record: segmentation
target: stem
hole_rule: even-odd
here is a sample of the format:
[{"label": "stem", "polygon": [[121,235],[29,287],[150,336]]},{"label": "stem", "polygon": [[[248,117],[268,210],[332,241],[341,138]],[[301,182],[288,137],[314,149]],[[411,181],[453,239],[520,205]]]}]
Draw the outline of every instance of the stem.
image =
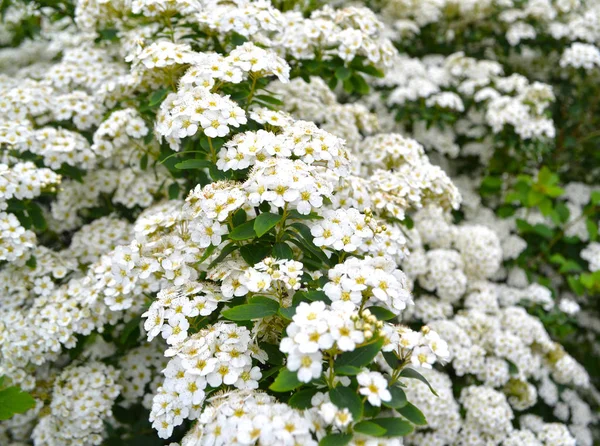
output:
[{"label": "stem", "polygon": [[160,160],[159,164],[162,164],[169,159],[176,156],[192,153],[206,153],[203,151],[186,151],[184,152],[177,152],[170,155],[165,158],[161,161]]},{"label": "stem", "polygon": [[217,161],[217,155],[212,143],[212,139],[209,137],[207,137],[209,146],[210,148],[212,161],[215,165]]},{"label": "stem", "polygon": [[288,215],[287,208],[288,210],[288,203],[286,203],[284,207],[281,221],[279,222],[277,226],[278,226],[276,237],[276,242],[279,242],[283,236],[285,231],[285,227],[286,219]]},{"label": "stem", "polygon": [[254,75],[251,75],[252,79],[252,81],[251,90],[248,96],[246,105],[245,110],[247,112],[253,98],[255,91],[257,79]]}]

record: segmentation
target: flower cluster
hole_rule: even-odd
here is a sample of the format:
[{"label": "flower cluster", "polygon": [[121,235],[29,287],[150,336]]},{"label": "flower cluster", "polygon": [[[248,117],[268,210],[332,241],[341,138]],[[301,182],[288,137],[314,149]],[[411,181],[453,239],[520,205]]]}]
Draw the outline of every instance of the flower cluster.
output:
[{"label": "flower cluster", "polygon": [[16,0],[1,7],[0,40],[0,395],[10,419],[0,423],[0,444],[85,445],[172,441],[172,446],[337,444],[360,445],[592,445],[594,422],[598,320],[593,298],[600,289],[599,207],[597,135],[600,14],[592,1],[385,0],[352,4],[258,0],[84,0],[40,3]]},{"label": "flower cluster", "polygon": [[92,362],[84,366],[70,368],[66,370],[57,377],[52,390],[52,403],[48,414],[42,417],[32,433],[33,440],[38,444],[59,445],[68,445],[83,444],[100,445],[103,440],[103,421],[111,416],[112,404],[120,392],[120,387],[117,383],[118,373],[114,368],[98,362]]},{"label": "flower cluster", "polygon": [[184,419],[194,419],[199,418],[207,387],[218,388],[223,384],[233,386],[240,389],[256,389],[262,375],[259,368],[252,365],[253,358],[264,361],[264,354],[257,346],[252,344],[249,331],[243,327],[239,327],[234,324],[221,323],[213,326],[209,329],[202,330],[192,336],[185,336],[165,353],[170,359],[164,371],[165,379],[153,399],[150,420],[161,438],[167,438],[171,436],[174,427],[182,424]]}]

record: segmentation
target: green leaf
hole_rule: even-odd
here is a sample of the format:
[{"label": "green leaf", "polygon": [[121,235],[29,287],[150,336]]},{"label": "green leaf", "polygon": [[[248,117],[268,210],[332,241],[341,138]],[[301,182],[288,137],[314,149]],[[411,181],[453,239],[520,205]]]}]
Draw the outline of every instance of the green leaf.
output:
[{"label": "green leaf", "polygon": [[386,321],[394,318],[398,316],[397,315],[385,308],[376,306],[372,306],[367,308],[372,314],[376,316],[378,320]]},{"label": "green leaf", "polygon": [[283,103],[281,100],[271,96],[267,95],[256,95],[254,98],[259,100],[268,104],[277,105],[283,105]]},{"label": "green leaf", "polygon": [[568,276],[567,279],[569,286],[576,294],[580,296],[584,294],[585,292],[585,288],[576,277],[572,276]]},{"label": "green leaf", "polygon": [[242,209],[238,209],[233,215],[232,217],[232,221],[233,227],[236,227],[241,225],[246,222],[247,218],[246,210]]},{"label": "green leaf", "polygon": [[354,431],[370,436],[379,437],[385,435],[387,431],[385,428],[371,421],[361,421],[354,426]]},{"label": "green leaf", "polygon": [[386,430],[385,437],[394,437],[405,436],[411,433],[414,429],[413,425],[407,421],[403,419],[390,417],[391,418],[380,418],[369,420],[382,428]]},{"label": "green leaf", "polygon": [[136,341],[140,334],[139,328],[141,320],[141,316],[138,315],[128,322],[125,326],[120,336],[119,341],[121,345],[125,345],[133,334]]},{"label": "green leaf", "polygon": [[336,78],[343,81],[350,78],[352,71],[346,67],[343,66],[336,69],[335,74]]},{"label": "green leaf", "polygon": [[361,369],[357,367],[349,365],[346,365],[342,366],[336,366],[335,371],[336,375],[353,376],[354,376],[361,372]]},{"label": "green leaf", "polygon": [[561,222],[564,223],[568,221],[570,214],[569,208],[568,208],[564,203],[560,202],[556,204],[555,209],[559,217]]},{"label": "green leaf", "polygon": [[399,386],[393,385],[388,388],[393,398],[387,402],[383,402],[384,405],[391,408],[398,409],[404,407],[407,403],[407,398],[405,393]]},{"label": "green leaf", "polygon": [[293,394],[291,398],[288,400],[287,404],[294,408],[301,410],[310,409],[312,405],[311,401],[313,396],[318,392],[318,389],[308,389],[302,390]]},{"label": "green leaf", "polygon": [[389,352],[384,352],[382,353],[387,364],[393,369],[397,369],[400,365],[400,361],[397,354],[395,352],[391,351]]},{"label": "green leaf", "polygon": [[297,304],[303,301],[314,302],[318,301],[322,301],[330,305],[331,301],[323,291],[313,290],[311,291],[298,291],[294,294],[293,299],[294,304]]},{"label": "green leaf", "polygon": [[307,220],[321,220],[324,218],[319,215],[313,212],[312,212],[308,214],[301,214],[296,210],[292,210],[288,212],[288,218],[290,219]]},{"label": "green leaf", "polygon": [[291,391],[301,386],[303,383],[299,381],[297,377],[297,373],[291,371],[286,368],[282,368],[279,373],[274,382],[270,385],[269,389],[275,392],[286,392]]},{"label": "green leaf", "polygon": [[13,386],[0,390],[0,420],[9,420],[13,415],[24,413],[35,406],[35,399],[29,394],[22,391],[18,386]]},{"label": "green leaf", "polygon": [[250,301],[251,303],[237,306],[223,311],[222,315],[227,319],[235,321],[244,321],[257,319],[271,316],[277,313],[279,309],[279,304],[275,301],[269,298],[260,296],[255,296]]},{"label": "green leaf", "polygon": [[[221,252],[213,262],[208,266],[208,270],[212,269],[216,265],[226,258],[229,254],[238,249],[238,246],[232,243],[231,243],[227,245],[226,245]],[[210,246],[207,250],[207,251],[210,250]]]},{"label": "green leaf", "polygon": [[180,191],[180,187],[178,183],[174,181],[168,188],[168,196],[170,200],[173,200],[178,199]]},{"label": "green leaf", "polygon": [[591,198],[590,202],[595,205],[600,204],[600,191],[593,191],[591,194]]},{"label": "green leaf", "polygon": [[232,240],[238,241],[250,239],[256,237],[254,226],[255,220],[251,220],[243,224],[234,228],[229,234],[229,238]]},{"label": "green leaf", "polygon": [[338,356],[335,362],[336,367],[348,365],[356,367],[363,367],[371,363],[383,345],[384,341],[384,338],[380,338],[375,341],[361,347],[356,348],[354,351],[342,353],[342,354]]},{"label": "green leaf", "polygon": [[319,443],[319,446],[345,446],[350,442],[352,438],[352,434],[345,434],[340,433],[336,434],[330,434],[322,438]]},{"label": "green leaf", "polygon": [[399,413],[414,424],[419,425],[426,425],[427,423],[426,419],[422,412],[415,406],[409,402],[401,408],[396,409],[398,413]]},{"label": "green leaf", "polygon": [[277,365],[279,366],[284,364],[285,360],[285,356],[279,349],[278,345],[261,342],[259,345],[262,350],[266,352],[268,357],[267,362],[270,364]]},{"label": "green leaf", "polygon": [[339,385],[328,392],[332,403],[334,404],[339,408],[347,408],[352,415],[354,421],[357,421],[361,419],[363,414],[363,404],[361,398],[357,395],[356,391],[348,387],[344,387]]},{"label": "green leaf", "polygon": [[357,73],[354,73],[351,78],[350,80],[353,86],[353,90],[361,95],[365,95],[369,93],[369,86],[363,77]]},{"label": "green leaf", "polygon": [[28,213],[30,217],[35,228],[41,231],[47,229],[47,224],[42,210],[40,206],[35,203],[31,202],[28,207]]},{"label": "green leaf", "polygon": [[563,274],[568,273],[581,272],[582,270],[581,266],[576,262],[572,260],[569,259],[564,262],[561,266],[559,270],[560,273]]},{"label": "green leaf", "polygon": [[188,159],[190,160],[185,160],[179,163],[175,164],[175,168],[181,170],[199,169],[204,168],[209,168],[213,166],[213,163],[207,160],[195,159]]},{"label": "green leaf", "polygon": [[296,306],[291,306],[289,307],[281,307],[279,310],[279,314],[284,318],[288,320],[292,320],[296,310]]},{"label": "green leaf", "polygon": [[407,378],[416,379],[427,385],[432,393],[436,396],[439,396],[425,377],[421,374],[415,370],[407,367],[401,371],[400,376]]},{"label": "green leaf", "polygon": [[544,200],[545,196],[544,194],[540,192],[533,189],[530,189],[528,193],[527,204],[528,207],[531,207],[536,206]]},{"label": "green leaf", "polygon": [[240,253],[243,258],[248,264],[253,266],[257,263],[261,262],[265,257],[267,257],[271,250],[271,246],[261,243],[253,243],[240,247]]},{"label": "green leaf", "polygon": [[144,153],[140,160],[140,167],[142,170],[146,170],[147,169],[148,163],[149,158],[147,153]]},{"label": "green leaf", "polygon": [[586,221],[586,226],[591,241],[595,241],[597,239],[598,235],[598,226],[592,219],[588,218]]},{"label": "green leaf", "polygon": [[275,258],[280,259],[284,259],[293,260],[293,252],[291,248],[288,244],[284,242],[280,242],[275,244],[272,250],[272,254]]},{"label": "green leaf", "polygon": [[533,226],[533,231],[538,234],[545,238],[550,239],[553,237],[554,233],[552,229],[547,226],[540,223],[538,223]]},{"label": "green leaf", "polygon": [[261,237],[268,232],[278,224],[282,220],[282,215],[267,212],[259,214],[254,221],[254,230],[257,236]]},{"label": "green leaf", "polygon": [[83,178],[85,174],[85,171],[76,167],[70,165],[64,162],[57,171],[60,175],[74,179],[78,182],[83,183]]},{"label": "green leaf", "polygon": [[[26,266],[32,269],[35,269],[37,265],[37,260],[35,256],[33,255],[31,255],[25,264]],[[1,383],[0,381],[0,385],[1,387]]]},{"label": "green leaf", "polygon": [[483,179],[481,183],[481,193],[485,195],[489,195],[500,191],[502,186],[503,182],[501,177],[488,176]]},{"label": "green leaf", "polygon": [[152,107],[159,104],[163,102],[163,101],[167,96],[170,90],[163,88],[160,89],[155,91],[150,95],[148,103],[149,106]]}]

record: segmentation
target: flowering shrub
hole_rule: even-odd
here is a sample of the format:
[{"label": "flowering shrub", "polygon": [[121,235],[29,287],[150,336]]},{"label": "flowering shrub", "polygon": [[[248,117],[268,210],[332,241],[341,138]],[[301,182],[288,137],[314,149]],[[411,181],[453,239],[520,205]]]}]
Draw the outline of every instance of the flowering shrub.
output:
[{"label": "flowering shrub", "polygon": [[598,311],[594,298],[600,289],[598,227],[600,201],[597,124],[600,8],[577,1],[476,2],[391,0],[349,5],[299,1],[143,0],[3,1],[0,31],[0,289],[0,443],[46,445],[474,445],[591,445],[596,441]]}]

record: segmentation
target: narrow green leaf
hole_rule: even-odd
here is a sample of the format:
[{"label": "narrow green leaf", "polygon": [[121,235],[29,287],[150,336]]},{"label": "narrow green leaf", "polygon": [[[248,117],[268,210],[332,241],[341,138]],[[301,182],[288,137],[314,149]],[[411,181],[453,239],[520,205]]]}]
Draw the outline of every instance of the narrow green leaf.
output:
[{"label": "narrow green leaf", "polygon": [[209,270],[226,258],[227,256],[238,248],[238,246],[232,243],[231,243],[227,245],[226,245],[221,252],[217,257],[208,267]]},{"label": "narrow green leaf", "polygon": [[[237,306],[223,311],[221,315],[227,319],[235,321],[244,321],[257,319],[275,315],[279,309],[279,304],[274,300],[267,298],[263,298],[259,300],[251,300],[251,303]],[[254,299],[262,296],[256,296]]]},{"label": "narrow green leaf", "polygon": [[340,433],[336,434],[330,434],[322,438],[319,443],[319,446],[345,446],[350,442],[352,438],[352,434],[345,434]]},{"label": "narrow green leaf", "polygon": [[413,423],[413,424],[422,426],[427,424],[426,418],[420,410],[415,406],[409,402],[401,408],[396,409],[398,413],[399,413],[404,417]]},{"label": "narrow green leaf", "polygon": [[47,224],[43,212],[41,208],[37,203],[31,202],[28,206],[28,213],[30,217],[35,228],[41,231],[47,229]]},{"label": "narrow green leaf", "polygon": [[413,425],[407,421],[403,419],[390,417],[391,418],[378,418],[370,420],[372,422],[376,424],[382,428],[386,430],[385,437],[396,437],[405,436],[411,433],[414,429]]},{"label": "narrow green leaf", "polygon": [[425,377],[421,374],[415,370],[407,367],[401,371],[400,376],[407,378],[416,379],[422,382],[428,386],[430,390],[435,396],[439,396]]},{"label": "narrow green leaf", "polygon": [[373,342],[358,348],[353,351],[343,353],[336,358],[335,365],[338,366],[350,365],[356,367],[363,367],[371,363],[383,345],[385,339],[381,338]]},{"label": "narrow green leaf", "polygon": [[283,105],[283,103],[280,99],[267,95],[256,95],[255,98],[256,99],[269,104],[276,105]]},{"label": "narrow green leaf", "polygon": [[247,218],[247,214],[245,210],[243,209],[239,209],[233,214],[232,219],[233,227],[236,227],[241,225],[246,222]]},{"label": "narrow green leaf", "polygon": [[169,186],[168,191],[168,196],[170,200],[178,199],[180,191],[180,187],[178,183],[174,182]]},{"label": "narrow green leaf", "polygon": [[155,91],[150,95],[148,103],[149,106],[152,107],[159,104],[160,103],[162,103],[164,99],[165,99],[169,92],[169,90],[164,88]]},{"label": "narrow green leaf", "polygon": [[261,243],[253,243],[240,247],[240,253],[244,259],[248,264],[253,266],[257,263],[261,262],[271,252],[271,248],[269,245]]},{"label": "narrow green leaf", "polygon": [[394,318],[398,316],[397,315],[385,308],[376,306],[372,306],[367,308],[372,314],[376,316],[378,320],[386,321]]},{"label": "narrow green leaf", "polygon": [[144,153],[144,154],[140,160],[140,167],[142,170],[146,170],[148,165],[149,158],[147,153]]},{"label": "narrow green leaf", "polygon": [[282,368],[279,373],[274,382],[270,385],[269,389],[275,392],[286,392],[291,391],[301,386],[303,383],[299,381],[297,377],[297,373],[291,371],[286,368]]},{"label": "narrow green leaf", "polygon": [[266,343],[261,342],[259,345],[262,350],[266,352],[268,357],[267,362],[274,365],[283,365],[285,361],[285,355],[279,350],[279,346],[274,344]]},{"label": "narrow green leaf", "polygon": [[194,169],[209,168],[213,166],[213,163],[207,160],[195,159],[188,159],[190,160],[185,160],[179,163],[175,164],[175,168],[181,170],[189,170]]},{"label": "narrow green leaf", "polygon": [[289,307],[283,307],[279,309],[279,314],[284,318],[288,320],[292,320],[296,310],[296,306],[291,306]]},{"label": "narrow green leaf", "polygon": [[267,212],[259,214],[254,221],[254,230],[257,236],[261,237],[268,232],[278,224],[282,220],[282,215]]},{"label": "narrow green leaf", "polygon": [[293,252],[291,248],[288,244],[284,242],[279,243],[275,244],[272,250],[272,254],[275,258],[280,259],[284,259],[293,260]]},{"label": "narrow green leaf", "polygon": [[365,435],[377,437],[385,435],[387,431],[384,427],[370,421],[361,421],[354,426],[354,431],[361,433]]},{"label": "narrow green leaf", "polygon": [[345,366],[339,366],[335,368],[335,371],[336,375],[354,376],[361,372],[360,368],[348,365],[343,365]]},{"label": "narrow green leaf", "polygon": [[294,393],[288,401],[287,404],[294,408],[301,410],[310,409],[312,405],[311,401],[313,396],[318,392],[318,389],[307,389]]},{"label": "narrow green leaf", "polygon": [[389,390],[392,396],[391,400],[387,402],[383,402],[384,405],[391,408],[398,409],[405,406],[407,403],[407,398],[405,392],[401,388],[396,385],[392,385],[388,390]]},{"label": "narrow green leaf", "polygon": [[229,238],[232,240],[238,241],[250,239],[255,237],[256,235],[254,228],[255,220],[251,220],[243,224],[234,228],[229,234]]}]

